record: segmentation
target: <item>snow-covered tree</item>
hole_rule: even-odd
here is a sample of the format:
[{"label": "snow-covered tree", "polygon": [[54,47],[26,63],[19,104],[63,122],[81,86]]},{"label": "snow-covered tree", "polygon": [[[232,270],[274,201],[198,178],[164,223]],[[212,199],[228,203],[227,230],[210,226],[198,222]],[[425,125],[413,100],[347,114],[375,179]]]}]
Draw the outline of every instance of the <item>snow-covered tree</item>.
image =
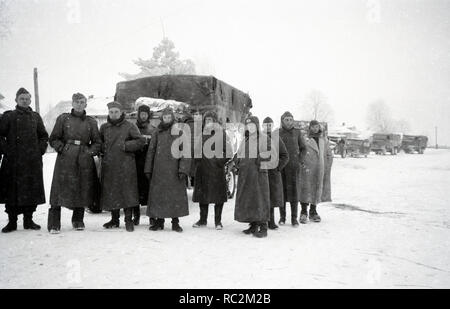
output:
[{"label": "snow-covered tree", "polygon": [[319,90],[311,90],[306,96],[301,106],[300,113],[301,111],[301,118],[307,120],[315,120],[327,122],[331,121],[333,117],[333,111],[331,106],[327,102],[327,97]]},{"label": "snow-covered tree", "polygon": [[153,54],[151,59],[147,60],[140,58],[134,61],[133,62],[140,68],[140,72],[136,74],[119,73],[121,76],[128,80],[151,76],[170,74],[195,74],[196,72],[194,62],[189,59],[181,60],[179,53],[175,51],[175,44],[167,38],[164,38],[157,47],[154,48]]}]

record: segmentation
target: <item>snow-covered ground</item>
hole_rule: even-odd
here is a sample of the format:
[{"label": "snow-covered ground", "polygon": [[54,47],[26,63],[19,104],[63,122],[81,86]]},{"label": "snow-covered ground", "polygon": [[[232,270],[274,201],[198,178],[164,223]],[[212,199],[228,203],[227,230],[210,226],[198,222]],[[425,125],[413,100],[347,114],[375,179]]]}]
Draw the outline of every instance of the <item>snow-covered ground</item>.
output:
[{"label": "snow-covered ground", "polygon": [[[428,149],[424,155],[372,156],[365,158],[335,158],[332,174],[333,203],[320,205],[318,209],[323,221],[319,224],[308,223],[297,228],[286,225],[275,231],[270,231],[267,239],[257,239],[240,232],[247,226],[233,221],[234,200],[224,206],[223,222],[225,229],[217,232],[213,227],[213,207],[210,208],[209,224],[207,229],[195,229],[190,226],[198,219],[198,205],[190,203],[191,216],[180,219],[185,231],[179,234],[170,230],[170,222],[166,222],[166,230],[157,232],[149,232],[147,217],[143,217],[144,224],[138,227],[134,233],[127,233],[123,227],[118,230],[104,230],[101,225],[110,219],[108,212],[99,215],[85,214],[86,231],[76,232],[71,230],[70,212],[64,208],[62,221],[63,229],[61,235],[51,235],[46,232],[47,206],[39,206],[35,219],[44,228],[37,232],[23,231],[20,217],[18,232],[0,235],[0,288],[405,288],[413,287],[450,288],[450,209],[448,193],[450,186],[450,151]],[[44,157],[46,190],[50,187],[55,154],[49,154]],[[7,224],[6,213],[0,212],[0,226]]]}]

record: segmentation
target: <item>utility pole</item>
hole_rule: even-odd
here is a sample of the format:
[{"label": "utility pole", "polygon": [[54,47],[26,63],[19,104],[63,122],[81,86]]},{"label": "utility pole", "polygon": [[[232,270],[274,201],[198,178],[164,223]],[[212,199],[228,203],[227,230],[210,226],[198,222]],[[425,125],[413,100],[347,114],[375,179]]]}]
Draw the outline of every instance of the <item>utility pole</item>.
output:
[{"label": "utility pole", "polygon": [[35,103],[35,110],[38,114],[40,113],[39,98],[38,80],[38,73],[37,68],[34,68],[34,72],[33,77],[34,75],[34,85]]},{"label": "utility pole", "polygon": [[439,127],[435,126],[435,141],[436,145],[435,146],[437,150],[438,148],[438,128]]}]

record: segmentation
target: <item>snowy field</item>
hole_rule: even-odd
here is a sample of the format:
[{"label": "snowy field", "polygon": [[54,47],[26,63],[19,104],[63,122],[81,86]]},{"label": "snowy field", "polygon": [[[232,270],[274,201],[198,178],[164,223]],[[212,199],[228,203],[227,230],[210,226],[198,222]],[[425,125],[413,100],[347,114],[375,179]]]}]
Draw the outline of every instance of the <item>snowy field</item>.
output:
[{"label": "snowy field", "polygon": [[[320,205],[318,209],[323,223],[302,225],[298,229],[287,225],[276,231],[270,231],[267,239],[257,239],[241,232],[247,225],[233,221],[234,201],[229,201],[224,207],[223,220],[224,230],[216,231],[213,227],[213,207],[210,208],[208,229],[195,229],[190,226],[198,220],[198,205],[190,203],[190,217],[180,218],[184,232],[180,234],[170,230],[170,219],[164,231],[152,232],[148,230],[148,221],[145,216],[141,218],[141,224],[134,233],[127,233],[121,216],[121,230],[104,230],[101,225],[110,219],[109,212],[98,215],[85,214],[86,231],[76,232],[71,229],[70,212],[64,208],[62,216],[62,234],[50,235],[46,230],[47,206],[39,206],[34,220],[44,228],[36,232],[24,231],[19,217],[19,231],[0,235],[0,288],[416,288],[450,288],[450,151],[428,149],[424,155],[370,156],[366,158],[335,158],[332,174],[333,203]],[[55,154],[47,154],[44,159],[46,190],[50,188]],[[7,222],[7,215],[1,211],[0,222],[2,228]]]}]

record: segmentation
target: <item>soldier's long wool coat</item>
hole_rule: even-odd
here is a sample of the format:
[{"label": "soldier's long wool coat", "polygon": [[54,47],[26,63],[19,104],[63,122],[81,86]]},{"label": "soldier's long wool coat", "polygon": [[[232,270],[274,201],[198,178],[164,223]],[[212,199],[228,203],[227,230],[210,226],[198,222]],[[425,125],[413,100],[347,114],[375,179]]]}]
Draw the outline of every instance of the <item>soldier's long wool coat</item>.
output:
[{"label": "soldier's long wool coat", "polygon": [[[263,148],[262,143],[258,143],[259,154],[256,158],[252,158],[251,154],[248,150],[250,145],[256,145],[257,134],[253,134],[243,140],[240,146],[235,160],[238,171],[238,177],[236,198],[235,207],[235,221],[247,223],[254,222],[265,222],[269,221],[270,215],[270,192],[268,170],[277,166],[264,166],[263,158],[274,157],[274,162],[278,162],[278,156],[275,146],[271,144],[270,150]],[[262,135],[262,139],[268,136]]]},{"label": "soldier's long wool coat", "polygon": [[179,158],[177,153],[172,154],[172,145],[179,136],[171,135],[171,127],[165,129],[160,125],[152,136],[146,158],[145,169],[145,174],[151,174],[147,213],[148,217],[159,218],[175,218],[189,215],[188,201],[185,180],[179,178],[179,174],[189,175],[191,168],[191,159],[183,157]]},{"label": "soldier's long wool coat", "polygon": [[311,203],[316,205],[322,202],[327,202],[331,201],[331,183],[330,185],[331,168],[333,160],[333,155],[327,139],[323,137],[319,137],[319,144],[312,138],[306,138],[306,147],[302,153],[302,157],[301,180],[300,201],[304,203]]},{"label": "soldier's long wool coat", "polygon": [[139,205],[138,194],[137,173],[135,159],[135,152],[141,149],[145,144],[145,140],[140,133],[136,125],[129,122],[122,117],[120,122],[116,124],[108,122],[102,125],[100,129],[100,134],[102,142],[102,152],[103,154],[101,172],[101,208],[104,210],[110,210],[124,208],[134,207]]},{"label": "soldier's long wool coat", "polygon": [[13,206],[29,206],[43,204],[45,203],[45,196],[43,176],[43,168],[42,157],[45,152],[48,145],[48,136],[41,117],[30,108],[24,108],[17,106],[15,110],[5,112],[2,117],[0,123],[0,137],[4,137],[4,155],[0,172],[0,203],[4,203]]},{"label": "soldier's long wool coat", "polygon": [[[86,116],[85,112],[82,116],[76,115],[73,111],[70,113],[64,113],[58,117],[50,137],[50,144],[58,153],[54,169],[50,198],[50,205],[63,206],[70,209],[91,207],[98,202],[99,190],[99,181],[94,160],[94,156],[99,154],[101,147],[101,140],[97,122],[93,117]],[[76,145],[70,141],[80,141],[80,145]]]}]

